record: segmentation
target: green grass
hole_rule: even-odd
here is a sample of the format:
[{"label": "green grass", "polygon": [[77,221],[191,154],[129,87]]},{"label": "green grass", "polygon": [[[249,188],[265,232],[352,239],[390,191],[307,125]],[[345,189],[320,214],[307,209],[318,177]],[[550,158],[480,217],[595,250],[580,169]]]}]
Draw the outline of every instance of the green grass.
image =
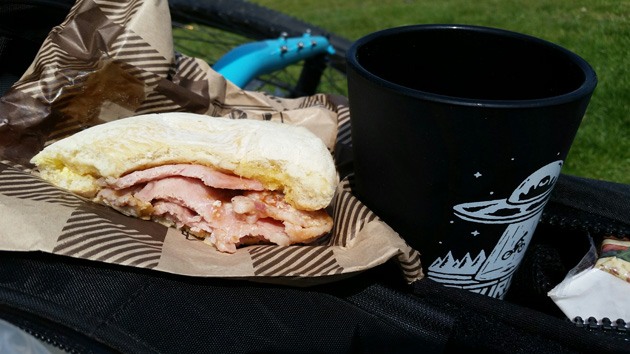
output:
[{"label": "green grass", "polygon": [[253,2],[290,14],[353,40],[377,30],[411,24],[446,23],[469,24],[496,27],[528,34],[556,43],[576,53],[588,61],[597,73],[599,82],[564,167],[563,173],[630,184],[630,0],[494,0],[343,0],[253,0]]}]

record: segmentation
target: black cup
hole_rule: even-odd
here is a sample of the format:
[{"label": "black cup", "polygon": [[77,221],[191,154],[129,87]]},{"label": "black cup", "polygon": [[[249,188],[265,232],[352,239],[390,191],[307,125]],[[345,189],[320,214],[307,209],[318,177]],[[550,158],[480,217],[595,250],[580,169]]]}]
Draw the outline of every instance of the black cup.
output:
[{"label": "black cup", "polygon": [[523,34],[492,28],[462,25],[418,25],[388,29],[370,34],[356,41],[347,52],[349,94],[355,181],[353,193],[421,253],[424,270],[428,277],[449,286],[459,287],[498,298],[505,296],[512,276],[522,258],[577,131],[597,82],[596,74],[589,64],[577,55],[555,44]]}]

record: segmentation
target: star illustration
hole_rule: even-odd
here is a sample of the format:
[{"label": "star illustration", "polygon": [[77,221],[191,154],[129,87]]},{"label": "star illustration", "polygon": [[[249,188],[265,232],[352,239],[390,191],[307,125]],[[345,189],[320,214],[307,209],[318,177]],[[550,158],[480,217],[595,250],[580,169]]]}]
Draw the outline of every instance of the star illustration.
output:
[{"label": "star illustration", "polygon": [[478,236],[480,233],[476,230],[470,233],[474,236]]},{"label": "star illustration", "polygon": [[477,172],[473,175],[477,178],[478,178],[482,176],[483,175],[479,172]]}]

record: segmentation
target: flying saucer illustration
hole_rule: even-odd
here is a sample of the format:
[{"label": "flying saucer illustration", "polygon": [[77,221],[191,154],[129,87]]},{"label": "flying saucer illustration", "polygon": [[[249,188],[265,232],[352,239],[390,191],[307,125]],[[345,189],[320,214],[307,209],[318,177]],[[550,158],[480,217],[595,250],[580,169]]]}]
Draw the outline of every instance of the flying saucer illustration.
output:
[{"label": "flying saucer illustration", "polygon": [[563,162],[560,160],[549,164],[539,169],[524,180],[513,192],[508,198],[495,200],[465,203],[457,205],[453,207],[456,216],[462,219],[469,221],[488,224],[514,223],[529,219],[541,211],[544,206],[559,175]]}]

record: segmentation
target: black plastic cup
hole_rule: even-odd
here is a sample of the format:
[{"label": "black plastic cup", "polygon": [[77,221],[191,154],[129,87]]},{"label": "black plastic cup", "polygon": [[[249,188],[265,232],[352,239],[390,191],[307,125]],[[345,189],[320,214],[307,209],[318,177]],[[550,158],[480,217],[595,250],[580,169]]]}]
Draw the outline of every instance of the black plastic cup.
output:
[{"label": "black plastic cup", "polygon": [[529,243],[543,208],[556,181],[597,83],[596,73],[584,59],[557,45],[528,35],[492,28],[462,25],[415,25],[384,30],[370,34],[356,41],[347,52],[349,94],[355,181],[353,193],[421,253],[424,270],[428,277],[447,286],[458,287],[502,299]]}]

